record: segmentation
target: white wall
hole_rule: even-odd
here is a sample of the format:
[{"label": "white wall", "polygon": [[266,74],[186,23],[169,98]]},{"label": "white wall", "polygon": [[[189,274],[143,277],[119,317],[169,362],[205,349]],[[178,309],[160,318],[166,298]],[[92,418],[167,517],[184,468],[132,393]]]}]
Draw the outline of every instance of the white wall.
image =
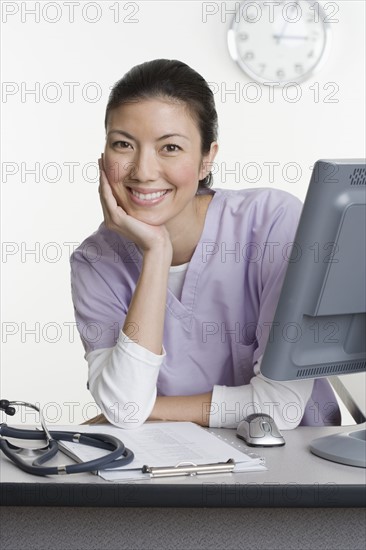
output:
[{"label": "white wall", "polygon": [[[269,99],[269,89],[263,86],[261,99],[253,104],[245,95],[236,103],[234,95],[225,95],[225,91],[238,87],[241,94],[249,80],[230,58],[225,43],[231,15],[225,19],[225,10],[234,7],[234,2],[218,3],[219,13],[202,22],[202,2],[120,2],[120,23],[113,22],[115,2],[80,2],[75,7],[74,22],[69,22],[70,12],[64,2],[58,2],[59,22],[51,23],[46,20],[57,18],[55,3],[42,2],[39,23],[27,10],[34,9],[36,2],[2,2],[3,87],[2,112],[2,242],[2,342],[1,397],[42,403],[48,422],[80,422],[98,412],[86,387],[87,371],[83,348],[74,325],[69,276],[69,252],[96,228],[103,219],[99,201],[96,163],[104,144],[103,119],[110,87],[133,65],[155,58],[177,58],[187,63],[204,76],[219,92],[215,94],[220,125],[219,132],[220,151],[216,160],[220,170],[213,185],[228,188],[272,186],[284,189],[304,200],[313,162],[320,158],[364,157],[365,151],[365,86],[364,1],[333,2],[338,8],[338,22],[333,24],[333,46],[328,62],[318,74],[301,85],[302,97],[296,104],[286,101],[277,89],[272,103]],[[246,178],[237,179],[235,174],[225,176],[225,171],[234,169],[237,162]],[[101,19],[93,24],[81,16],[85,3],[89,5],[83,15],[91,20],[96,17],[96,3],[101,13]],[[267,163],[278,162],[271,182]],[[133,23],[126,21],[135,4],[138,9]],[[41,174],[39,180],[29,172],[37,163]],[[311,86],[319,86],[320,98],[316,103]],[[326,96],[335,89],[334,103],[326,102]],[[38,87],[41,93],[38,98],[26,91]],[[262,175],[257,182],[253,166],[254,162]],[[35,417],[28,412],[22,419],[31,423]],[[75,163],[74,177],[70,177],[70,163]],[[74,82],[74,98],[70,93],[71,86]]]}]

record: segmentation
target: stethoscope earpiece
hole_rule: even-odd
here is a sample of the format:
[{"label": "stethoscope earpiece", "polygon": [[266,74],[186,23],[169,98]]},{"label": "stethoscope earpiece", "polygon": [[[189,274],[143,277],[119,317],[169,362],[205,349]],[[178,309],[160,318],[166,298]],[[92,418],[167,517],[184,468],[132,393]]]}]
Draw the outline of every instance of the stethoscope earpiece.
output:
[{"label": "stethoscope earpiece", "polygon": [[10,402],[7,400],[3,399],[1,400],[0,401],[0,409],[4,410],[4,411],[7,415],[14,416],[16,412],[16,410],[14,407],[10,406]]}]

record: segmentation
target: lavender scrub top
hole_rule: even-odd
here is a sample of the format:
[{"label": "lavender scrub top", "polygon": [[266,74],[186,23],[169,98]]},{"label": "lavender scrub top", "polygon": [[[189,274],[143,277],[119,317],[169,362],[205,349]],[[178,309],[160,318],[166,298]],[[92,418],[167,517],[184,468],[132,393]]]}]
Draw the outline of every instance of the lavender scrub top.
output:
[{"label": "lavender scrub top", "polygon": [[[157,383],[157,395],[191,395],[212,391],[214,385],[239,386],[248,384],[254,375],[253,367],[264,351],[281,289],[302,207],[300,200],[285,191],[269,188],[234,190],[214,188],[199,191],[212,194],[201,236],[187,269],[180,301],[168,288],[165,317],[163,345],[167,353],[160,368]],[[106,228],[103,222],[97,230],[80,245],[71,256],[71,282],[76,322],[86,354],[94,350],[114,347],[124,322],[142,267],[142,254],[136,245],[119,234]],[[325,377],[314,381],[313,391],[301,421],[302,425],[340,424],[340,414],[332,389]],[[318,418],[314,421],[314,402],[318,408]],[[139,340],[138,332],[130,338]]]}]

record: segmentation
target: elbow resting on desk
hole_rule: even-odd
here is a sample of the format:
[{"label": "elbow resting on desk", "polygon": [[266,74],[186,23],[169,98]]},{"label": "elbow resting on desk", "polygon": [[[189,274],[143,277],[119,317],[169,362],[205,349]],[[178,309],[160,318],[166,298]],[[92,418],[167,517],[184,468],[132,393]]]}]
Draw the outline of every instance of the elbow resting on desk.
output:
[{"label": "elbow resting on desk", "polygon": [[108,421],[115,426],[126,429],[133,429],[142,425],[149,416],[156,402],[157,391],[156,387],[159,367],[151,365],[144,365],[143,371],[135,365],[130,365],[121,359],[120,351],[117,346],[114,348],[97,350],[92,352],[86,357],[89,365],[89,378],[88,383],[89,389],[95,401]]},{"label": "elbow resting on desk", "polygon": [[148,418],[156,402],[156,388],[149,399],[141,400],[122,400],[115,392],[111,393],[102,376],[95,380],[93,385],[89,384],[90,391],[96,403],[100,408],[106,420],[117,427],[124,429],[134,429],[140,427]]}]

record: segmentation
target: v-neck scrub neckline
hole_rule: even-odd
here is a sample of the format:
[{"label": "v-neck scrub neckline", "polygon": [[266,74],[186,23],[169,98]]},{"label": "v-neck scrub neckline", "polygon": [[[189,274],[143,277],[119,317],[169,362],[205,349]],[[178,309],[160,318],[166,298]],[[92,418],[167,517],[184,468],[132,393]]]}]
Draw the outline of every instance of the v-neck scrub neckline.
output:
[{"label": "v-neck scrub neckline", "polygon": [[191,318],[193,313],[194,309],[199,278],[204,265],[202,253],[202,244],[208,242],[214,242],[217,235],[217,223],[213,222],[218,219],[219,215],[220,205],[222,208],[222,201],[220,201],[220,193],[215,191],[209,204],[206,213],[204,225],[201,235],[191,259],[189,263],[184,282],[181,295],[181,300],[178,300],[174,294],[168,289],[167,298],[167,308],[173,316],[180,319],[187,318]]}]

